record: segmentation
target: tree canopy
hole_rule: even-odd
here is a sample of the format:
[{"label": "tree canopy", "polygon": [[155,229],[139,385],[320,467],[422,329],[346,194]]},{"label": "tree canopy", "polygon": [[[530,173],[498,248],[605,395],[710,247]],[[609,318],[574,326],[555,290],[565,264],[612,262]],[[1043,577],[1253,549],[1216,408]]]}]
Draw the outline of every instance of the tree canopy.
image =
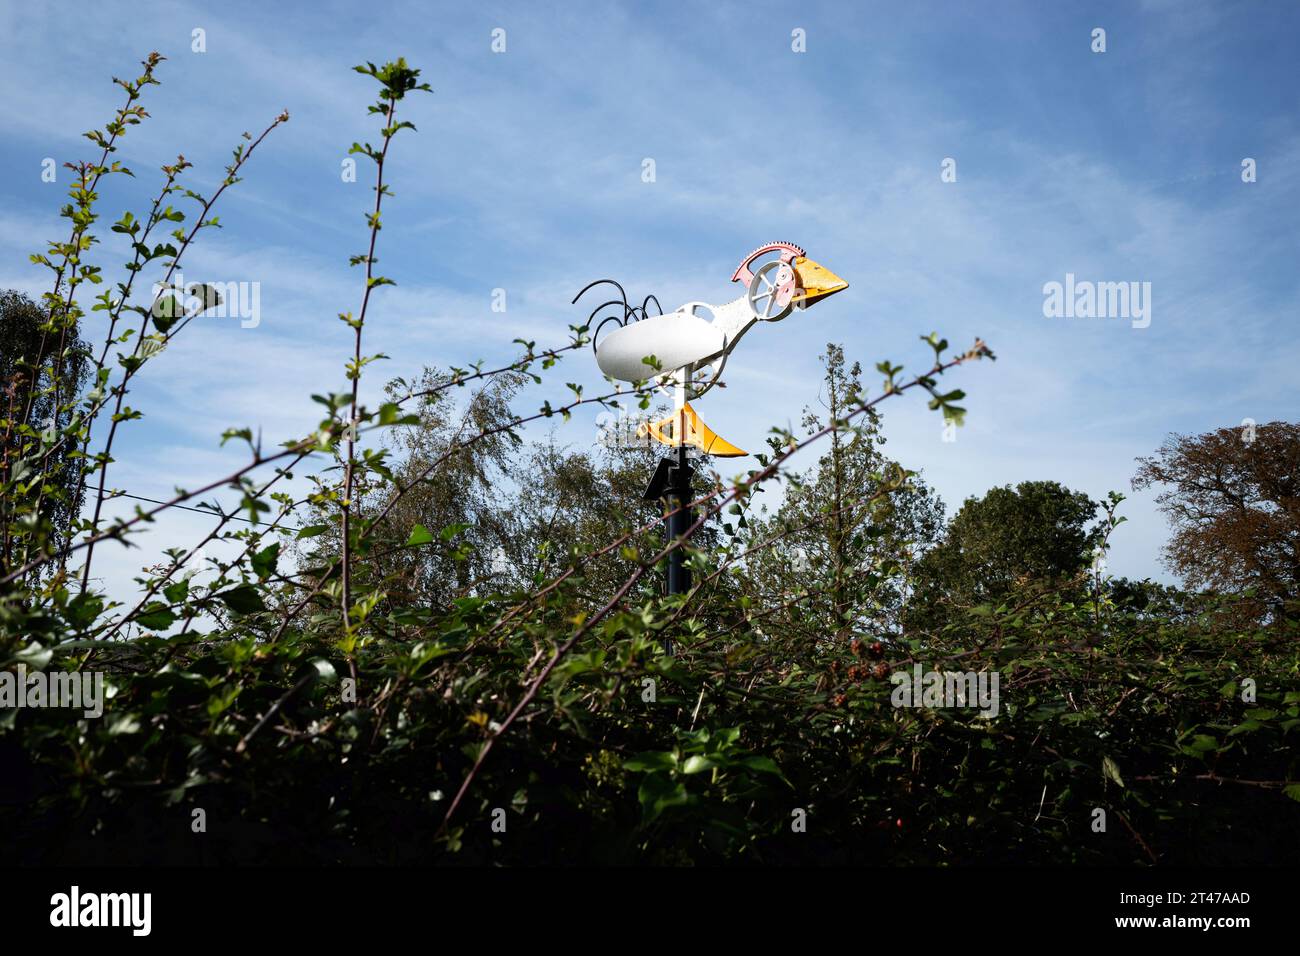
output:
[{"label": "tree canopy", "polygon": [[[89,345],[79,336],[76,322],[52,323],[48,309],[15,290],[0,291],[0,387],[3,397],[3,425],[0,436],[3,449],[2,482],[13,479],[13,466],[39,444],[35,439],[39,431],[55,434],[68,426],[74,413],[70,403],[80,395],[90,370]],[[61,547],[72,519],[78,514],[86,491],[78,471],[70,467],[70,456],[79,450],[75,444],[63,441],[43,457],[42,471],[50,483],[33,507],[42,525],[49,531],[53,548]],[[7,501],[0,510],[10,521],[16,518]],[[10,546],[6,535],[5,550]]]},{"label": "tree canopy", "polygon": [[1193,588],[1207,588],[1234,595],[1254,594],[1260,615],[1294,614],[1300,597],[1300,425],[1278,421],[1256,426],[1226,427],[1198,435],[1171,435],[1152,457],[1142,458],[1133,483],[1135,488],[1159,487],[1158,503],[1172,525],[1172,535],[1164,550],[1166,564]]}]

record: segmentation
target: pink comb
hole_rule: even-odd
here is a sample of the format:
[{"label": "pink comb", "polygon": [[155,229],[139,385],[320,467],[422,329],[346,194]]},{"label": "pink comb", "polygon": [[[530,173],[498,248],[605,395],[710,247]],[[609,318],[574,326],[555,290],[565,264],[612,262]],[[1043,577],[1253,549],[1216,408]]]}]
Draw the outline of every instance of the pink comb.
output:
[{"label": "pink comb", "polygon": [[750,264],[759,256],[769,252],[781,250],[780,260],[789,263],[797,256],[801,257],[805,255],[804,249],[797,245],[787,242],[772,242],[758,248],[746,256],[732,277],[733,282],[741,281],[748,284],[752,277],[752,273],[749,268]]}]

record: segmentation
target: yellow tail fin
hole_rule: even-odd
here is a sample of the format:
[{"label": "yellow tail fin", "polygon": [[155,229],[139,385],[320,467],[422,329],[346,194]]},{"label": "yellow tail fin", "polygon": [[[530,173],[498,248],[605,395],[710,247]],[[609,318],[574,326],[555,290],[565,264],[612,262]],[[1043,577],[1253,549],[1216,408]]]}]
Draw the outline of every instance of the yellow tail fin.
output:
[{"label": "yellow tail fin", "polygon": [[670,447],[678,447],[684,444],[696,447],[708,454],[720,457],[742,457],[748,453],[733,445],[713,432],[700,418],[688,402],[679,410],[658,422],[641,426],[642,434],[647,433],[657,441]]}]

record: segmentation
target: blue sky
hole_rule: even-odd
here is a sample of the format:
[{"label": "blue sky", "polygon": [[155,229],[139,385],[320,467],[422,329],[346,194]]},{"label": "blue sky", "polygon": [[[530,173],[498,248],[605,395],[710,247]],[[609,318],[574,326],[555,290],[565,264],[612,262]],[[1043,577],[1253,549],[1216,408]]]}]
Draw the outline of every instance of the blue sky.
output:
[{"label": "blue sky", "polygon": [[[188,280],[261,282],[261,324],[251,329],[230,318],[196,324],[149,369],[129,401],[147,416],[125,433],[110,484],[152,497],[217,475],[238,459],[216,439],[228,425],[260,426],[269,442],[298,436],[319,418],[307,395],[341,388],[351,334],[334,316],[359,305],[361,273],[345,263],[364,247],[369,165],[347,184],[340,167],[353,140],[375,139],[371,83],[350,66],[405,55],[437,91],[404,104],[420,132],[396,140],[379,259],[399,287],[382,291],[367,327],[367,348],[393,357],[372,369],[371,398],[386,379],[432,365],[508,358],[515,336],[556,344],[584,313],[568,301],[591,278],[615,276],[638,298],[653,291],[668,309],[693,298],[721,303],[739,292],[728,280],[743,254],[770,239],[794,240],[852,286],[804,315],[752,331],[699,411],[716,432],[749,449],[818,398],[818,354],[833,340],[870,370],[882,358],[916,369],[929,352],[916,336],[937,329],[957,346],[982,335],[1000,359],[960,370],[951,382],[968,392],[968,424],[945,444],[939,417],[913,396],[885,404],[888,451],[927,476],[951,508],[999,483],[1054,478],[1096,496],[1128,488],[1136,456],[1151,453],[1168,434],[1294,417],[1297,406],[1300,144],[1296,79],[1300,8],[1290,3],[494,4],[90,4],[73,14],[8,2],[1,5],[0,286],[42,292],[46,279],[25,257],[67,231],[57,217],[69,174],[43,184],[41,161],[91,158],[82,131],[102,124],[121,100],[109,77],[135,75],[138,59],[155,48],[168,57],[144,101],[153,118],[129,132],[118,155],[138,176],[106,187],[98,260],[110,275],[127,254],[106,222],[143,207],[164,163],[184,152],[193,188],[209,192],[243,130],[258,131],[285,107],[293,118],[263,145],[183,271]],[[1083,280],[1151,282],[1151,326],[1139,330],[1123,319],[1044,318],[1043,286],[1070,273]],[[1131,496],[1109,565],[1118,574],[1165,577],[1157,559],[1167,529],[1149,494]],[[148,550],[106,553],[105,581],[124,582],[160,548],[208,525],[198,514],[162,521]],[[565,381],[600,382],[588,352],[549,379],[557,396]],[[594,412],[565,426],[556,437],[578,448],[595,442]],[[1258,182],[1241,182],[1243,158],[1257,161]],[[941,162],[956,159],[957,182],[941,182]],[[1094,27],[1106,29],[1106,53],[1091,52]],[[494,288],[506,289],[507,313],[491,311]],[[493,29],[506,30],[506,53],[491,52]],[[205,30],[206,53],[191,52],[193,29]],[[806,31],[806,53],[790,49],[794,29]],[[642,182],[643,159],[655,159],[656,181]]]}]

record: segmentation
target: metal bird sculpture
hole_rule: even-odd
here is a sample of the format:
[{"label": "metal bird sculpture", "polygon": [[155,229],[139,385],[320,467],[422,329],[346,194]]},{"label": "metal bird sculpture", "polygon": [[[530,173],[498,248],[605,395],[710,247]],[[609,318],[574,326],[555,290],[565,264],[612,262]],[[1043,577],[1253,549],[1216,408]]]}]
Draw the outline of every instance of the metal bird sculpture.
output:
[{"label": "metal bird sculpture", "polygon": [[[610,378],[632,382],[652,380],[674,398],[674,412],[661,421],[643,427],[651,438],[670,447],[693,446],[715,456],[732,457],[747,454],[711,431],[688,404],[719,383],[727,359],[746,332],[759,322],[776,322],[848,287],[848,282],[806,256],[802,248],[789,242],[772,242],[753,250],[733,273],[732,281],[744,284],[745,293],[720,306],[694,300],[665,315],[656,297],[648,295],[639,307],[629,305],[623,286],[611,279],[596,280],[577,294],[574,303],[593,287],[607,283],[619,289],[620,297],[603,303],[590,313],[589,324],[605,309],[622,307],[622,314],[607,315],[596,327],[592,339],[598,367]],[[618,327],[603,336],[602,331],[611,321]],[[652,301],[659,314],[647,312]]]}]

